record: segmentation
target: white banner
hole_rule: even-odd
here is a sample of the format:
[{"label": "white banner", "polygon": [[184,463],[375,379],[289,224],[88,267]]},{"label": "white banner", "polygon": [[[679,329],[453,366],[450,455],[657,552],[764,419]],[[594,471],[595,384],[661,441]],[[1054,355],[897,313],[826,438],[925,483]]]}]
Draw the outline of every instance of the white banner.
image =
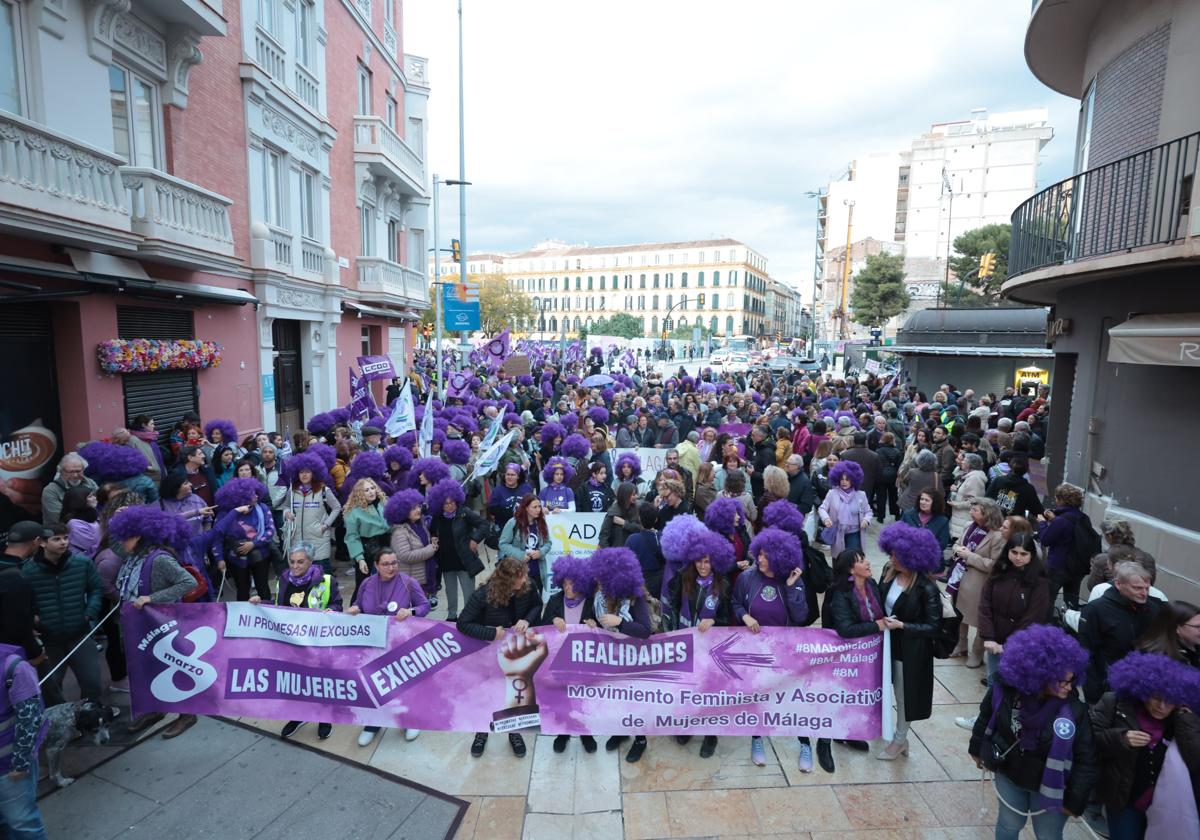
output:
[{"label": "white banner", "polygon": [[554,561],[565,554],[588,555],[596,551],[599,545],[599,534],[605,517],[604,513],[563,512],[559,511],[546,517],[551,539],[551,548],[548,556],[543,561],[543,576],[546,583],[546,591],[550,590],[550,574]]},{"label": "white banner", "polygon": [[647,482],[652,482],[656,474],[666,466],[666,455],[672,449],[644,448],[612,450],[612,462],[615,470],[617,462],[620,456],[630,452],[634,453],[639,458],[642,468],[641,478]]},{"label": "white banner", "polygon": [[873,374],[878,373],[880,366],[880,361],[869,359],[864,362],[864,368],[866,372]]}]

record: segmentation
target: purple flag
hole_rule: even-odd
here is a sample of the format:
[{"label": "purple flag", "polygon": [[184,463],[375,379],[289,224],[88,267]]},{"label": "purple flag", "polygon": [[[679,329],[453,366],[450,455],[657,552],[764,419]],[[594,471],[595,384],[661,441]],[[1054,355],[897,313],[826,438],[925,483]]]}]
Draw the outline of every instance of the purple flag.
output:
[{"label": "purple flag", "polygon": [[357,376],[352,366],[349,370],[350,393],[351,399],[347,409],[355,419],[364,419],[377,407],[370,389],[368,378],[364,376]]},{"label": "purple flag", "polygon": [[396,376],[391,359],[385,355],[379,356],[361,356],[356,359],[363,378],[368,381],[380,379],[390,380]]},{"label": "purple flag", "polygon": [[464,397],[470,394],[471,373],[458,370],[450,376],[447,382],[447,397]]},{"label": "purple flag", "polygon": [[510,330],[507,329],[496,338],[491,340],[484,345],[484,350],[489,363],[495,366],[499,366],[510,354],[511,350],[510,345]]}]

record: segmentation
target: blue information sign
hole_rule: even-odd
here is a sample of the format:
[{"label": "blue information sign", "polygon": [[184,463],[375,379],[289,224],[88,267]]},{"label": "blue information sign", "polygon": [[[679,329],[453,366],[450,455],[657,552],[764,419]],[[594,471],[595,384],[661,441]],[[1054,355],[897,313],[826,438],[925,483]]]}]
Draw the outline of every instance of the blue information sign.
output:
[{"label": "blue information sign", "polygon": [[448,283],[442,286],[442,298],[444,321],[444,328],[448,331],[478,331],[481,327],[478,285],[471,283],[465,284],[465,295],[460,284]]},{"label": "blue information sign", "polygon": [[275,376],[272,372],[271,374],[264,374],[261,376],[262,388],[262,400],[265,402],[270,401],[274,401],[275,397]]}]

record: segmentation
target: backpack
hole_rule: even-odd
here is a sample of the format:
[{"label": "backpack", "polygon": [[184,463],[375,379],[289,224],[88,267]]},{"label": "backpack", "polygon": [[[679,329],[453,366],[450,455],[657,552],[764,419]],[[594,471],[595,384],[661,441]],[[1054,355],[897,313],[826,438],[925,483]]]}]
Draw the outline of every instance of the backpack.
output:
[{"label": "backpack", "polygon": [[804,550],[805,569],[804,574],[805,582],[814,593],[825,593],[832,583],[832,569],[823,551],[805,543]]},{"label": "backpack", "polygon": [[1088,516],[1081,511],[1074,519],[1073,524],[1074,531],[1071,551],[1067,559],[1067,570],[1073,576],[1084,576],[1090,571],[1092,558],[1102,552],[1101,535],[1095,531]]},{"label": "backpack", "polygon": [[652,634],[656,634],[661,633],[673,628],[666,626],[670,621],[664,622],[664,615],[668,615],[663,608],[662,602],[657,598],[652,595],[647,594],[646,598],[646,602],[650,618],[650,628]]}]

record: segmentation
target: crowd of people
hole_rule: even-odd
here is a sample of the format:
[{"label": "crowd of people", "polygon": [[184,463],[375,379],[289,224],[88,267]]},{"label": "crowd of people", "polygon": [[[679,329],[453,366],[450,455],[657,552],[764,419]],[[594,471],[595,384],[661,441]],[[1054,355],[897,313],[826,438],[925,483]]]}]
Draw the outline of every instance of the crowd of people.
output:
[{"label": "crowd of people", "polygon": [[[1154,558],[1137,547],[1129,523],[1109,519],[1097,531],[1083,512],[1083,491],[1064,483],[1044,502],[1028,474],[1043,454],[1050,407],[1048,388],[979,395],[946,384],[931,394],[881,378],[812,378],[798,372],[645,374],[598,350],[570,363],[549,352],[516,378],[481,366],[458,395],[432,401],[433,434],[421,436],[434,360],[419,352],[406,384],[413,390],[417,426],[393,438],[385,433],[392,406],[355,419],[344,408],[316,415],[289,440],[276,432],[241,436],[229,420],[186,416],[164,436],[147,415],[64,456],[43,495],[43,521],[12,525],[0,563],[1,652],[12,675],[0,708],[0,768],[8,786],[0,813],[12,836],[22,836],[36,782],[36,746],[43,706],[63,702],[63,673],[73,671],[83,700],[104,703],[103,656],[113,690],[128,690],[116,605],[221,599],[410,618],[446,605],[446,618],[465,634],[522,648],[535,626],[583,624],[640,638],[677,628],[823,626],[846,638],[890,633],[897,726],[875,757],[892,762],[907,756],[910,724],[932,716],[935,658],[960,658],[988,687],[977,716],[956,721],[970,732],[970,755],[994,772],[1001,804],[996,836],[1014,838],[1031,815],[1037,837],[1060,837],[1067,816],[1103,809],[1112,838],[1140,838],[1161,814],[1155,787],[1186,783],[1193,829],[1200,781],[1200,747],[1192,709],[1200,700],[1200,609],[1156,591]],[[596,552],[550,561],[553,517],[572,510],[604,514]],[[835,773],[834,743],[799,735],[799,771]],[[510,442],[487,475],[474,475],[489,445],[511,431]],[[644,471],[638,448],[665,449],[662,469]],[[163,738],[178,737],[196,721],[182,714],[164,728]],[[645,736],[633,736],[624,759],[636,763],[649,746]],[[887,561],[877,573],[866,556],[873,537]],[[766,764],[763,738],[752,737],[750,760]],[[699,756],[712,757],[718,737],[703,735]],[[138,732],[164,718],[150,713],[130,724]],[[489,736],[477,733],[469,752],[482,756]],[[608,737],[605,749],[620,750],[629,736]],[[358,742],[368,746],[380,729],[366,726]],[[512,752],[526,754],[522,736],[511,733]],[[866,741],[844,741],[845,750],[868,751]],[[289,721],[281,733],[289,738],[306,722]],[[330,737],[332,725],[317,720],[318,738]],[[582,379],[600,374],[607,383],[585,387]],[[599,749],[594,736],[581,737],[583,750]]]}]

